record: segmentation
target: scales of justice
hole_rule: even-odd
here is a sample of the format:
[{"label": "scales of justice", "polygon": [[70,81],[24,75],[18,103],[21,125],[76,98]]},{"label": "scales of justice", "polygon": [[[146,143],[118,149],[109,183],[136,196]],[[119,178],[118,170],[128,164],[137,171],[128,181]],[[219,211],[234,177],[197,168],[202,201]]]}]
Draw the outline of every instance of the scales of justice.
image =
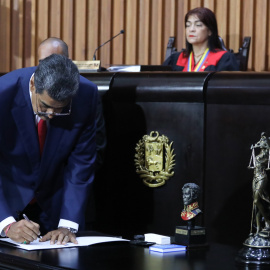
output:
[{"label": "scales of justice", "polygon": [[[253,202],[251,220],[250,234],[243,244],[243,248],[239,252],[236,258],[237,263],[253,265],[270,265],[270,202],[268,177],[266,171],[270,169],[270,140],[263,131],[260,139],[256,144],[251,146],[252,154],[248,168],[254,170],[252,185]],[[255,152],[259,152],[257,156]]]}]

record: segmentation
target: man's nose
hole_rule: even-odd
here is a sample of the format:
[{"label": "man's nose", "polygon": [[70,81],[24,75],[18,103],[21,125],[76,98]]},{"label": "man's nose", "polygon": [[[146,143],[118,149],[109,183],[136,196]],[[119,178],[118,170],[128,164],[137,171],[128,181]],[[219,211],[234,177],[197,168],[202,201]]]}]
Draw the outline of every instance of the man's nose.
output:
[{"label": "man's nose", "polygon": [[54,110],[52,108],[48,108],[46,112],[48,114],[48,118],[51,119],[54,117]]}]

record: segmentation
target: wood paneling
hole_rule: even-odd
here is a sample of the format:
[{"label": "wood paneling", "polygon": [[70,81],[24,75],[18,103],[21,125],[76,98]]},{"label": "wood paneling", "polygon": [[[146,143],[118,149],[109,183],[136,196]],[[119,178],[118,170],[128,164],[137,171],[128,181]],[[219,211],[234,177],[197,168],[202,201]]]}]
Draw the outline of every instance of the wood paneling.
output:
[{"label": "wood paneling", "polygon": [[17,42],[12,42],[11,47],[11,57],[12,55],[11,62],[11,69],[22,68],[23,66],[23,15],[24,5],[23,0],[14,0],[12,4],[12,8],[11,17],[13,22],[11,26],[11,39],[16,41]]},{"label": "wood paneling", "polygon": [[126,0],[127,4],[125,14],[126,12],[126,18],[125,27],[126,31],[125,36],[125,45],[126,49],[125,54],[125,64],[137,64],[137,31],[139,22],[138,21],[138,1],[130,0]]},{"label": "wood paneling", "polygon": [[[126,7],[125,2],[127,1],[121,0],[117,0],[113,2],[113,34],[121,33],[120,32],[120,31],[125,29],[125,21]],[[112,55],[112,59],[111,64],[118,65],[124,63],[125,48],[123,35],[119,36],[121,37],[116,37],[112,42],[111,46],[112,50],[111,49]]]},{"label": "wood paneling", "polygon": [[6,0],[0,0],[1,9],[0,12],[0,26],[1,24],[0,31],[0,70],[5,72],[11,70],[10,63],[11,47],[10,49],[11,41],[11,5],[10,1]]},{"label": "wood paneling", "polygon": [[68,44],[69,50],[69,57],[72,59],[74,59],[74,50],[73,41],[75,36],[74,33],[74,16],[75,12],[74,11],[73,0],[65,0],[63,1],[62,10],[62,21],[61,38]]},{"label": "wood paneling", "polygon": [[138,38],[138,53],[139,51],[138,58],[138,63],[143,64],[141,65],[146,65],[149,63],[150,55],[150,49],[149,51],[150,45],[150,18],[151,20],[150,11],[150,0],[140,0],[139,3],[139,22],[140,22],[138,26],[139,31]]},{"label": "wood paneling", "polygon": [[94,51],[97,47],[124,29],[125,33],[119,36],[98,50],[97,57],[103,66],[126,64],[162,64],[169,36],[176,36],[176,46],[179,51],[185,46],[184,16],[189,9],[201,6],[208,7],[216,13],[219,29],[219,33],[227,47],[237,52],[245,36],[252,36],[248,69],[252,71],[270,71],[270,46],[268,46],[270,39],[270,0],[154,0],[12,0],[0,0],[0,21],[1,25],[0,34],[0,72],[6,72],[23,67],[37,65],[37,47],[41,41],[51,36],[60,37],[69,45],[70,58],[77,60],[92,60]]},{"label": "wood paneling", "polygon": [[255,70],[260,71],[261,71],[265,70],[266,66],[266,58],[267,51],[266,47],[267,27],[267,2],[269,5],[269,0],[262,0],[258,1],[255,1],[256,4],[255,9],[256,10],[255,15],[255,30],[253,42],[254,42],[254,66]]},{"label": "wood paneling", "polygon": [[52,1],[50,2],[49,11],[49,15],[50,17],[49,22],[50,20],[49,29],[49,35],[53,37],[60,37],[61,35],[61,28],[63,27],[61,23],[61,19],[62,15],[61,10],[61,1]]}]

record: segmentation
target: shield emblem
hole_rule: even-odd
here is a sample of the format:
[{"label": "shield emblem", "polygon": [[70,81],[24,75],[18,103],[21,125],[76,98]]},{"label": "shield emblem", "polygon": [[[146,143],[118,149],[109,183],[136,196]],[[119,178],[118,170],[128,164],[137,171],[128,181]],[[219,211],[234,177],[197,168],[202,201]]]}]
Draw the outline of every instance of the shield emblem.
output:
[{"label": "shield emblem", "polygon": [[143,180],[144,184],[150,187],[159,187],[165,184],[168,179],[174,175],[173,168],[175,164],[174,156],[175,157],[174,151],[172,148],[172,143],[174,142],[169,143],[169,139],[165,135],[159,136],[159,132],[155,131],[151,131],[149,135],[144,135],[142,139],[137,143],[135,148],[136,152],[134,162],[135,160],[136,171]]},{"label": "shield emblem", "polygon": [[148,170],[153,172],[160,171],[163,169],[163,144],[161,143],[155,142],[147,143],[146,141],[145,146],[145,166]]}]

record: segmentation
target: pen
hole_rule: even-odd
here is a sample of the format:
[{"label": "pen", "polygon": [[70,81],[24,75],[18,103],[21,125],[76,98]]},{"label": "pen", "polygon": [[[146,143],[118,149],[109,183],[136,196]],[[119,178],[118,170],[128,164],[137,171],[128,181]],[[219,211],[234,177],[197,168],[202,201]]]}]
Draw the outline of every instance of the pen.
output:
[{"label": "pen", "polygon": [[23,218],[28,221],[30,221],[28,217],[24,214],[23,213]]},{"label": "pen", "polygon": [[[30,219],[25,215],[27,214],[23,214],[23,218],[28,221],[30,222]],[[37,237],[40,239],[43,237],[41,236]]]}]

